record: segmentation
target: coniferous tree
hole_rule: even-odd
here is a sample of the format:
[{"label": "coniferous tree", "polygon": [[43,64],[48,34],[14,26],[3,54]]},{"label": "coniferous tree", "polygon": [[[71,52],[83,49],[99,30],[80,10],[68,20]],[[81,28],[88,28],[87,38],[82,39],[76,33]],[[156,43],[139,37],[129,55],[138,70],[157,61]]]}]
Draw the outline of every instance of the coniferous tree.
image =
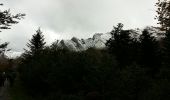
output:
[{"label": "coniferous tree", "polygon": [[166,66],[170,65],[170,31],[167,31],[165,34],[165,38],[163,40],[163,50],[162,48],[163,54],[163,62],[165,66]]},{"label": "coniferous tree", "polygon": [[123,24],[122,23],[118,23],[117,27],[114,26],[114,28],[111,32],[111,36],[112,35],[110,39],[107,41],[106,45],[108,48],[111,53],[114,49],[114,47],[115,41],[113,40],[117,39],[117,38],[122,30],[123,26]]},{"label": "coniferous tree", "polygon": [[[10,13],[10,10],[1,11],[0,9],[0,33],[2,29],[10,29],[10,27],[12,24],[16,24],[19,22],[17,21],[21,19],[24,18],[25,14],[17,13],[19,14],[13,15]],[[0,44],[0,54],[4,54],[5,51],[9,51],[11,49],[6,50],[8,49],[6,49],[9,43],[7,42]],[[3,4],[0,4],[0,6],[3,6]]]},{"label": "coniferous tree", "polygon": [[170,57],[169,59],[170,54],[169,49],[170,51],[170,45],[169,47],[170,43],[170,0],[158,0],[157,4],[156,2],[157,10],[158,11],[156,11],[158,15],[155,17],[158,19],[160,26],[161,24],[161,29],[165,30],[166,31],[165,34],[165,38],[163,40],[163,49],[162,47],[163,56],[162,54],[163,60],[162,60],[164,64],[165,65],[167,65],[165,66],[169,65],[169,61]]},{"label": "coniferous tree", "polygon": [[40,53],[41,50],[43,50],[46,43],[45,41],[44,43],[44,34],[43,36],[41,29],[40,31],[40,27],[36,32],[37,33],[33,35],[31,41],[30,39],[28,44],[27,42],[27,46],[29,50],[26,50],[25,48],[25,54],[28,55],[32,55],[32,56],[38,53]]},{"label": "coniferous tree", "polygon": [[[13,15],[11,14],[10,10],[1,11],[0,9],[0,30],[3,29],[10,29],[10,27],[12,24],[16,24],[19,22],[17,21],[21,19],[24,18],[25,14],[17,13],[19,14]],[[0,4],[1,7],[3,4]]]},{"label": "coniferous tree", "polygon": [[157,10],[158,11],[156,11],[158,15],[157,14],[156,19],[158,19],[159,23],[157,24],[160,24],[162,29],[165,30],[169,30],[170,28],[170,0],[158,0],[157,4],[156,2]]},{"label": "coniferous tree", "polygon": [[159,50],[158,41],[154,38],[156,37],[152,36],[152,33],[150,33],[146,30],[144,30],[142,34],[139,39],[140,39],[141,54],[141,58],[140,61],[141,65],[145,67],[146,68],[147,68],[152,72],[149,74],[153,74],[158,71],[158,67],[160,67],[161,61],[159,61]]},{"label": "coniferous tree", "polygon": [[112,35],[111,39],[108,41],[107,41],[106,45],[108,48],[111,54],[115,55],[118,62],[120,66],[124,66],[130,64],[131,62],[130,49],[131,51],[132,38],[130,36],[130,32],[127,30],[122,30],[123,26],[123,24],[119,23],[116,28],[115,26],[111,33]]}]

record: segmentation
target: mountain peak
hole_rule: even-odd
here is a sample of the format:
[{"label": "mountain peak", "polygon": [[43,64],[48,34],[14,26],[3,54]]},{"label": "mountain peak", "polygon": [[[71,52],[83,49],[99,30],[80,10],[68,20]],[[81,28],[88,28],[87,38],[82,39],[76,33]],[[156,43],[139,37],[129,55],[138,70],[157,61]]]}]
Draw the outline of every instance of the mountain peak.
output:
[{"label": "mountain peak", "polygon": [[[87,50],[89,48],[93,48],[102,49],[106,47],[106,45],[105,45],[107,41],[111,38],[111,33],[109,32],[107,33],[96,33],[91,37],[93,38],[83,39],[79,39],[76,37],[74,37],[70,40],[61,40],[59,44],[60,44],[60,47],[68,49],[72,51],[80,51]],[[159,28],[158,28],[151,26],[147,26],[145,29],[149,31],[147,32],[154,34],[154,36],[158,36],[160,34],[165,33],[161,31],[160,32]],[[131,34],[129,34],[133,37],[137,37],[135,38],[139,37],[140,34],[142,34],[142,32],[144,29],[141,29],[137,28],[135,29],[131,29],[129,30]]]}]

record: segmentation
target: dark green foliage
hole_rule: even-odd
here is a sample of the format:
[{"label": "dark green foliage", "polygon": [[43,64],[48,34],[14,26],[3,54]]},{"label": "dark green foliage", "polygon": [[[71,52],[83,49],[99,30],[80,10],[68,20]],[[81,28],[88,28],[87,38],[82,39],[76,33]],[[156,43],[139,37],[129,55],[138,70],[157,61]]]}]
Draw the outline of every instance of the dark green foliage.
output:
[{"label": "dark green foliage", "polygon": [[[49,94],[54,92],[65,94],[75,94],[77,95],[82,93],[84,96],[89,92],[99,91],[99,93],[102,93],[104,83],[109,77],[107,79],[107,76],[111,75],[113,70],[115,66],[111,59],[108,54],[104,51],[93,50],[93,49],[89,50],[85,52],[72,52],[65,50],[57,50],[53,51],[49,48],[46,48],[41,55],[37,55],[32,58],[29,62],[23,62],[21,65],[20,69],[20,73],[21,79],[24,85],[30,90],[32,94],[37,93]],[[108,72],[110,73],[105,73]]]},{"label": "dark green foliage", "polygon": [[123,27],[123,24],[119,23],[116,28],[115,26],[114,28],[111,32],[112,37],[110,38],[106,44],[106,45],[110,51],[113,52],[111,50],[115,49],[114,48],[114,44],[116,44],[114,40],[118,39],[119,41],[119,37]]},{"label": "dark green foliage", "polygon": [[23,55],[28,56],[28,55],[32,56],[39,53],[43,50],[46,43],[45,41],[44,43],[44,34],[43,36],[41,29],[40,31],[40,27],[36,32],[37,33],[33,35],[31,41],[30,39],[28,44],[27,42],[27,46],[29,50],[26,50],[25,48],[25,54]]},{"label": "dark green foliage", "polygon": [[168,0],[158,0],[158,2],[156,4],[157,8],[157,12],[158,16],[155,17],[158,19],[159,23],[161,26],[161,27],[165,32],[165,36],[162,41],[163,41],[161,45],[162,46],[161,50],[162,48],[162,58],[163,66],[165,67],[169,67],[170,57],[170,52],[169,54],[170,46],[170,1]]},{"label": "dark green foliage", "polygon": [[[17,13],[19,14],[13,15],[10,13],[10,10],[1,11],[0,9],[0,30],[3,29],[10,29],[10,27],[12,24],[16,24],[19,22],[17,21],[21,19],[24,18],[25,14]],[[3,4],[0,5],[1,7]]]},{"label": "dark green foliage", "polygon": [[127,30],[122,30],[123,26],[123,24],[119,23],[116,28],[115,26],[111,33],[112,34],[112,38],[108,41],[107,42],[106,44],[110,53],[116,56],[116,59],[121,67],[122,66],[128,65],[132,63],[133,63],[132,60],[134,55],[131,54],[135,52],[132,52],[132,50],[134,47],[133,43],[133,39],[134,38],[130,37],[130,32]]},{"label": "dark green foliage", "polygon": [[165,35],[165,38],[163,38],[162,50],[163,52],[163,60],[164,66],[165,66],[169,67],[170,63],[170,31],[167,31]]},{"label": "dark green foliage", "polygon": [[144,30],[139,39],[140,41],[140,64],[144,67],[148,68],[151,71],[148,73],[153,74],[154,74],[159,71],[159,67],[161,66],[161,59],[158,57],[160,57],[159,54],[160,53],[159,50],[158,41],[154,38],[156,37],[152,36],[152,33],[150,33],[146,30]]},{"label": "dark green foliage", "polygon": [[[17,21],[21,19],[24,18],[25,14],[17,13],[19,14],[13,15],[10,13],[10,10],[1,11],[0,9],[0,33],[2,29],[10,29],[10,27],[12,24],[16,24],[19,22]],[[8,42],[4,42],[6,43],[0,44],[0,54],[2,54],[6,51],[9,51],[11,49],[6,50],[8,49],[6,49],[9,43]],[[2,2],[0,5],[1,6],[3,6]]]},{"label": "dark green foliage", "polygon": [[[19,71],[20,81],[25,89],[29,95],[34,98],[38,97],[41,100],[167,100],[169,99],[170,87],[169,89],[170,80],[169,55],[169,40],[168,32],[164,38],[160,40],[155,38],[152,33],[150,33],[145,29],[138,39],[137,37],[131,37],[134,35],[128,30],[123,30],[123,24],[119,24],[112,32],[112,37],[107,43],[107,49],[103,50],[98,50],[91,48],[85,51],[77,52],[73,52],[68,50],[62,49],[58,46],[58,41],[50,46],[46,47],[42,46],[39,53],[30,52],[31,57],[27,57],[20,63],[19,67]],[[29,49],[35,51],[37,50],[31,49]]]},{"label": "dark green foliage", "polygon": [[156,2],[157,11],[156,11],[158,15],[157,14],[156,19],[158,19],[159,23],[157,23],[161,25],[161,29],[163,30],[167,30],[166,31],[170,29],[170,1],[168,0],[158,0],[157,4]]}]

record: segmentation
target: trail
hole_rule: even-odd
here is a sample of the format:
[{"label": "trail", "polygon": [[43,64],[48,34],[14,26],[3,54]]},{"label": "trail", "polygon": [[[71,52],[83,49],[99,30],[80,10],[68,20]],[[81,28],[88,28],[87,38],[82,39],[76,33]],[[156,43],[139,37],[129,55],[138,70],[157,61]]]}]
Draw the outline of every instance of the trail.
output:
[{"label": "trail", "polygon": [[9,91],[8,93],[9,86],[9,82],[6,80],[3,87],[0,87],[0,100],[10,100]]}]

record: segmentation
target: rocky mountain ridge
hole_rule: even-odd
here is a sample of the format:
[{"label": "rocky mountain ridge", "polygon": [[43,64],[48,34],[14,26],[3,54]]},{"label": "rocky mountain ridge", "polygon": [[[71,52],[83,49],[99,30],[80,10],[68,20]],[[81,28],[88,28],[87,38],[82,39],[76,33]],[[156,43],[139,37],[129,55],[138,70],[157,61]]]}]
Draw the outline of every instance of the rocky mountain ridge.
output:
[{"label": "rocky mountain ridge", "polygon": [[[72,51],[79,51],[88,50],[86,49],[91,48],[102,49],[106,47],[106,45],[105,45],[108,39],[109,40],[111,37],[111,33],[109,32],[107,33],[98,33],[94,34],[92,38],[84,39],[79,39],[75,37],[71,38],[73,39],[67,40],[63,40],[59,41],[57,45],[62,48],[68,49]],[[165,32],[160,31],[159,28],[153,27],[147,27],[143,29],[136,28],[138,29],[133,29],[129,30],[131,34],[129,34],[133,37],[139,37],[140,34],[142,34],[142,32],[144,29],[148,30],[149,33],[153,33],[151,34],[154,35],[156,37],[163,37],[163,34],[161,34]]]},{"label": "rocky mountain ridge", "polygon": [[[79,39],[75,37],[74,37],[69,40],[64,40],[64,39],[59,41],[55,41],[53,44],[57,45],[58,47],[68,49],[72,51],[83,51],[89,49],[87,48],[91,48],[102,49],[106,47],[106,45],[105,45],[108,39],[109,40],[111,37],[111,33],[109,32],[107,33],[98,33],[94,34],[92,38],[84,39]],[[149,30],[147,31],[156,37],[162,37],[165,35],[161,33],[165,33],[164,32],[159,30],[159,28],[153,27],[149,27],[151,26],[147,27],[143,29],[135,28],[137,29],[131,29],[129,30],[131,34],[129,34],[133,37],[137,37],[138,38],[144,29]],[[19,52],[15,52],[11,51],[7,53],[8,57],[16,57],[21,55],[23,53]]]}]

